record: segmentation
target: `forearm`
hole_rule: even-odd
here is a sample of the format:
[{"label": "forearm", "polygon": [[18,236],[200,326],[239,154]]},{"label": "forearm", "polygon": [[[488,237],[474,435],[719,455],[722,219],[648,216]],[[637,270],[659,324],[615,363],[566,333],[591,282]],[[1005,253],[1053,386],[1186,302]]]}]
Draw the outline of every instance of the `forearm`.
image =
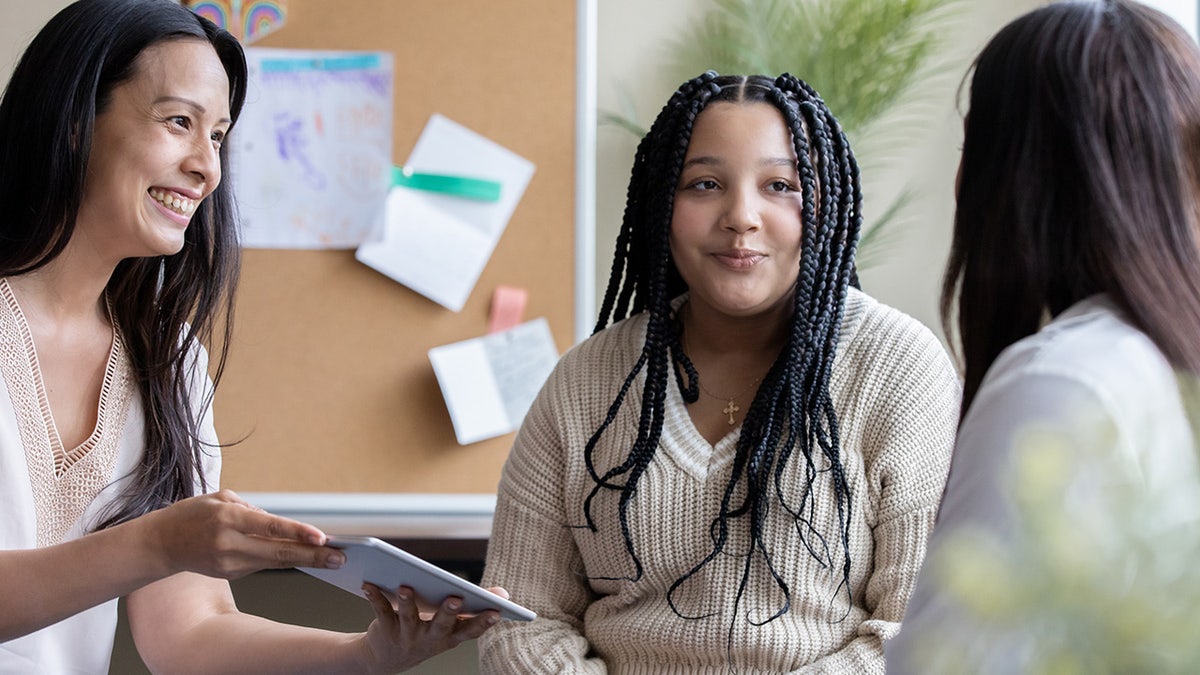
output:
[{"label": "forearm", "polygon": [[139,652],[153,672],[206,675],[249,672],[266,675],[277,674],[368,673],[366,645],[363,633],[348,634],[279,623],[232,609],[211,615],[173,638],[169,649],[154,649],[138,640]]},{"label": "forearm", "polygon": [[901,633],[901,624],[917,575],[925,556],[925,543],[935,515],[936,506],[929,506],[877,525],[874,531],[875,545],[874,568],[863,596],[864,607],[870,614],[858,627],[855,637],[837,650],[794,671],[798,673],[885,673],[884,643]]},{"label": "forearm", "polygon": [[607,664],[595,655],[590,656],[588,642],[580,632],[561,622],[538,618],[535,622],[521,624],[510,622],[502,623],[480,639],[480,670],[483,675],[607,675]]},{"label": "forearm", "polygon": [[[484,582],[499,585],[509,584],[514,598],[538,612],[538,618],[531,622],[502,622],[482,637],[479,644],[482,672],[486,674],[540,675],[583,674],[603,675],[607,670],[602,660],[589,656],[590,648],[587,638],[581,632],[582,616],[589,601],[586,589],[578,577],[568,571],[583,568],[577,552],[569,544],[569,535],[563,526],[547,523],[524,511],[514,514],[509,505],[497,511],[503,516],[494,531]],[[530,538],[528,532],[549,532],[557,536]]]},{"label": "forearm", "polygon": [[593,598],[591,588],[581,572],[585,567],[563,505],[565,459],[577,444],[569,438],[562,424],[579,413],[569,406],[576,398],[560,390],[564,376],[561,363],[526,417],[507,462],[500,483],[482,585],[506,587],[514,600],[537,612],[538,618],[531,622],[502,622],[479,639],[481,671],[486,674],[511,673],[515,675],[577,673],[600,675],[608,671],[603,661],[595,657],[582,630],[584,615]]},{"label": "forearm", "polygon": [[123,523],[58,545],[0,552],[0,597],[5,598],[0,609],[0,641],[23,635],[89,608],[187,570],[222,578],[236,578],[261,569],[301,565],[322,567],[341,553],[320,545],[325,537],[317,528],[262,512],[229,492],[223,492],[190,498]]},{"label": "forearm", "polygon": [[580,673],[602,674],[606,672],[605,664],[595,657],[589,658],[590,646],[582,631],[583,615],[591,599],[587,585],[573,570],[581,570],[584,566],[569,529],[560,522],[518,503],[502,488],[494,519],[484,583],[503,586],[511,592],[513,598],[537,612],[539,617],[533,622],[503,622],[481,638],[479,646],[483,673],[541,674]]},{"label": "forearm", "polygon": [[133,590],[170,574],[161,557],[154,555],[139,524],[135,520],[61,544],[42,548],[0,551],[0,596],[5,599],[0,605],[0,642],[28,634],[92,607],[125,595]]}]

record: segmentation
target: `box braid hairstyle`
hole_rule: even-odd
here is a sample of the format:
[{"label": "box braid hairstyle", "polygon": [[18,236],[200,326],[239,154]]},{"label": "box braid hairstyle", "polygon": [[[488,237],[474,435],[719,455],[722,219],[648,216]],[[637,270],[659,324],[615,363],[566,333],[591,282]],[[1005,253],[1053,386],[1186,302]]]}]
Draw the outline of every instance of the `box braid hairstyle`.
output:
[{"label": "box braid hairstyle", "polygon": [[[843,131],[821,98],[810,86],[787,73],[773,80],[762,76],[720,76],[711,70],[683,84],[671,97],[637,148],[609,281],[595,331],[637,313],[648,313],[646,344],[602,422],[585,447],[585,462],[595,485],[584,503],[585,527],[597,531],[590,504],[602,489],[619,492],[619,518],[626,549],[636,570],[630,580],[642,577],[642,564],[630,538],[627,510],[641,476],[655,455],[664,421],[664,402],[671,369],[686,403],[697,401],[699,376],[681,346],[679,329],[672,314],[671,300],[688,289],[669,256],[669,233],[677,184],[696,117],[711,102],[767,102],[781,111],[793,138],[801,186],[802,256],[794,297],[794,313],[787,343],[765,377],[744,420],[729,481],[725,487],[720,510],[710,526],[714,549],[671,586],[667,599],[676,615],[687,618],[674,603],[673,593],[726,549],[732,520],[748,519],[751,544],[735,600],[735,612],[744,594],[754,558],[760,555],[785,602],[764,624],[790,610],[791,590],[773,563],[763,535],[764,521],[775,502],[789,513],[808,552],[824,566],[834,567],[826,537],[839,537],[844,553],[841,585],[850,594],[849,526],[853,502],[841,459],[838,422],[828,387],[848,285],[858,285],[854,261],[861,224],[861,195],[858,167]],[[594,451],[600,437],[613,421],[636,377],[644,367],[646,374],[638,434],[624,462],[602,473],[595,466]],[[813,484],[822,473],[828,473],[836,498],[839,532],[818,532],[811,521],[815,506]],[[791,461],[803,461],[807,486],[795,501],[784,494],[782,477]]]}]

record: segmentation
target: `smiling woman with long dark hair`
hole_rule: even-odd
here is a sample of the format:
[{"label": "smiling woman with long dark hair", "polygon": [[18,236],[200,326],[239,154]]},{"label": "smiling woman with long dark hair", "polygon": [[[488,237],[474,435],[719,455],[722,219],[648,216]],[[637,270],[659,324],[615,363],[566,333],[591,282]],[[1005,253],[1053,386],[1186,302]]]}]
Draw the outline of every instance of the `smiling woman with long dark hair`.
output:
[{"label": "smiling woman with long dark hair", "polygon": [[[117,620],[117,598],[126,597],[129,621],[139,652],[153,670],[171,672],[396,672],[482,632],[498,616],[457,617],[458,600],[447,599],[429,622],[421,619],[413,595],[400,590],[397,608],[378,589],[368,588],[376,618],[365,633],[343,634],[284,625],[238,612],[226,580],[266,568],[339,566],[343,556],[312,526],[264,513],[228,491],[218,491],[220,451],[212,419],[212,399],[220,378],[229,334],[238,245],[225,139],[236,124],[246,92],[246,63],[234,37],[171,0],[82,0],[63,9],[38,33],[21,59],[0,103],[0,296],[0,673],[107,673]],[[212,379],[206,343],[218,342]]]}]

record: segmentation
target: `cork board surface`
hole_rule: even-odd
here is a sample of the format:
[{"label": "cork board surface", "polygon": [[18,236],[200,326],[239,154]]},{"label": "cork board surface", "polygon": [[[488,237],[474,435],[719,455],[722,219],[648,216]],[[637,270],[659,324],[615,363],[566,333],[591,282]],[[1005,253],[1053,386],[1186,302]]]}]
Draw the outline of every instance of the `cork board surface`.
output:
[{"label": "cork board surface", "polygon": [[485,335],[492,291],[497,285],[515,285],[530,291],[525,318],[547,317],[561,353],[572,344],[574,303],[575,97],[575,3],[550,0],[479,2],[472,0],[356,0],[334,3],[317,0],[290,0],[287,24],[253,46],[311,49],[388,51],[395,58],[393,160],[401,163],[409,154],[430,115],[437,112],[488,137],[536,164],[535,174],[462,312],[449,311],[355,260],[352,251],[245,250],[230,355],[215,404],[217,431],[224,442],[240,441],[224,450],[223,486],[245,492],[388,492],[493,493],[513,435],[460,447],[426,353],[431,347]]}]

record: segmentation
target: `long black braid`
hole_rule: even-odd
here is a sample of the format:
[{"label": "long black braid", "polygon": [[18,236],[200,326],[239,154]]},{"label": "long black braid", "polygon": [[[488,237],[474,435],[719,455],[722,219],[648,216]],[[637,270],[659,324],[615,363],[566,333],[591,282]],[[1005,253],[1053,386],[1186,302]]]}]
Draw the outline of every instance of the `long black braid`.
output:
[{"label": "long black braid", "polygon": [[[736,615],[758,554],[784,597],[783,606],[759,626],[790,611],[791,590],[774,566],[762,532],[769,510],[775,501],[793,518],[798,535],[810,554],[827,568],[834,565],[826,536],[839,537],[844,553],[841,587],[850,593],[849,532],[853,502],[841,459],[837,415],[828,389],[848,286],[857,284],[854,256],[862,220],[858,166],[840,126],[818,94],[805,83],[785,73],[778,78],[720,76],[711,71],[683,84],[663,108],[636,152],[611,274],[595,331],[642,311],[648,319],[645,345],[603,420],[585,447],[585,462],[595,485],[583,504],[587,529],[597,530],[591,511],[593,499],[604,489],[619,492],[618,513],[625,545],[636,569],[629,579],[638,580],[644,571],[628,529],[627,510],[641,476],[655,455],[664,421],[664,403],[671,370],[686,402],[698,399],[698,375],[681,346],[680,331],[672,315],[671,300],[688,289],[670,258],[669,237],[675,191],[696,116],[712,101],[764,101],[781,110],[795,144],[802,195],[802,255],[795,295],[792,326],[785,346],[763,380],[745,418],[719,512],[710,525],[713,550],[671,586],[667,599],[676,615],[690,619],[674,604],[673,593],[727,548],[731,519],[749,518],[750,544],[734,605]],[[638,434],[625,460],[602,473],[595,465],[594,452],[600,437],[614,420],[640,370],[646,369]],[[837,501],[838,533],[819,532],[812,522],[815,509],[814,482],[827,472]],[[799,496],[784,494],[784,473],[797,448],[804,462],[805,487]]]}]

